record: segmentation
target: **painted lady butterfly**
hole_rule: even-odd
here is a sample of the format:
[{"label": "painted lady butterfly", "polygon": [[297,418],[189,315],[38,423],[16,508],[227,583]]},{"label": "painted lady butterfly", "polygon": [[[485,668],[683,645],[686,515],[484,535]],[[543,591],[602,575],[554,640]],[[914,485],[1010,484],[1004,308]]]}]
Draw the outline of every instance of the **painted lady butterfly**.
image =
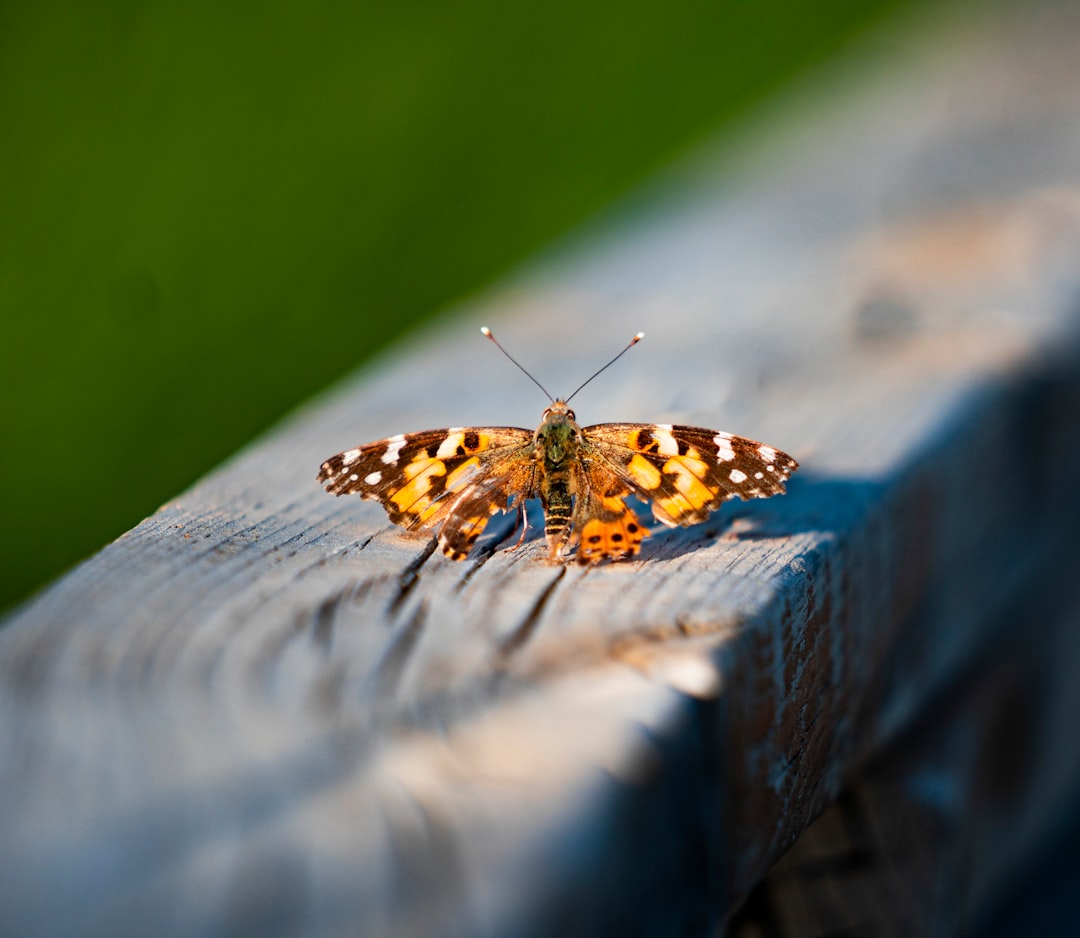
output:
[{"label": "painted lady butterfly", "polygon": [[[565,399],[553,399],[536,431],[512,427],[451,428],[398,435],[341,452],[323,463],[317,478],[332,495],[356,494],[382,503],[392,521],[409,529],[438,529],[438,540],[445,554],[454,560],[464,560],[492,515],[515,506],[524,537],[526,499],[541,498],[550,561],[561,561],[564,550],[577,542],[577,561],[586,564],[635,556],[648,532],[624,499],[631,494],[650,503],[654,519],[668,526],[697,524],[728,499],[764,498],[785,492],[785,483],[799,465],[792,457],[768,445],[726,433],[683,425],[610,423],[580,427],[567,401],[644,337],[640,332],[621,352]],[[483,332],[521,369],[485,327]]]}]

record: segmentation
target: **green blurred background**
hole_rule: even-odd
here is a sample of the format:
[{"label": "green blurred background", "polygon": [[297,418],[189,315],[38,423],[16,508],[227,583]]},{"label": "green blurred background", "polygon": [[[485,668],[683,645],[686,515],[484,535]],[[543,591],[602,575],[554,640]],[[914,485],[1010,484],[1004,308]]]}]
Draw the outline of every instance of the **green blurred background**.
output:
[{"label": "green blurred background", "polygon": [[0,376],[4,408],[0,486],[0,610],[135,524],[292,407],[367,358],[397,334],[479,287],[624,192],[862,30],[901,0],[685,2],[409,3],[179,3],[103,1],[0,5]]}]

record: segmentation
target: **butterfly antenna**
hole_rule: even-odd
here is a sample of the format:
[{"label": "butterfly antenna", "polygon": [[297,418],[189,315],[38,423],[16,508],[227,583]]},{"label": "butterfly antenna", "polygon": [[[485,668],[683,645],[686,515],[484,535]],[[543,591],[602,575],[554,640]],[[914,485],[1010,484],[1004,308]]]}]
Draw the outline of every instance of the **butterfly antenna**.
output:
[{"label": "butterfly antenna", "polygon": [[499,350],[529,378],[549,399],[554,404],[554,399],[538,380],[531,374],[515,359],[505,350],[491,332],[487,326],[481,328],[481,332],[496,345]]},{"label": "butterfly antenna", "polygon": [[566,404],[588,384],[600,374],[613,364],[642,339],[644,336],[644,332],[638,332],[634,337],[622,351],[580,385],[573,393],[566,398]]}]

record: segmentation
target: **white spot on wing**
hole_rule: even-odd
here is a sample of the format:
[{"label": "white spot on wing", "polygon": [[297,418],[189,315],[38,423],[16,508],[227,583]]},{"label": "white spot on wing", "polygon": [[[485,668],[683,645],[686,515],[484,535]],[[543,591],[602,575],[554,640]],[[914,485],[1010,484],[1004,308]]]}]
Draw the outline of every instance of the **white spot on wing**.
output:
[{"label": "white spot on wing", "polygon": [[364,480],[367,485],[376,485],[382,480],[382,474],[378,470],[367,475]]},{"label": "white spot on wing", "polygon": [[776,450],[766,445],[760,445],[758,448],[758,452],[767,463],[774,463],[778,454]]},{"label": "white spot on wing", "polygon": [[347,466],[359,459],[361,452],[359,448],[355,448],[342,453],[342,465]]},{"label": "white spot on wing", "polygon": [[671,432],[671,425],[657,425],[654,430],[653,437],[658,446],[658,454],[666,456],[677,456],[679,452],[678,444]]},{"label": "white spot on wing", "polygon": [[729,478],[733,483],[740,484],[748,478],[745,473],[738,469],[732,469],[729,474]]},{"label": "white spot on wing", "polygon": [[354,473],[349,476],[349,480],[355,483],[358,479],[358,475]]},{"label": "white spot on wing", "polygon": [[446,459],[456,455],[458,447],[462,445],[464,440],[464,433],[459,429],[454,429],[449,432],[447,437],[440,445],[436,453],[437,458]]},{"label": "white spot on wing", "polygon": [[391,465],[397,462],[399,454],[406,442],[404,435],[399,435],[387,440],[387,448],[380,460],[385,464]]},{"label": "white spot on wing", "polygon": [[731,443],[731,435],[724,433],[719,433],[712,439],[717,447],[717,459],[723,462],[729,462],[735,459],[735,455]]}]

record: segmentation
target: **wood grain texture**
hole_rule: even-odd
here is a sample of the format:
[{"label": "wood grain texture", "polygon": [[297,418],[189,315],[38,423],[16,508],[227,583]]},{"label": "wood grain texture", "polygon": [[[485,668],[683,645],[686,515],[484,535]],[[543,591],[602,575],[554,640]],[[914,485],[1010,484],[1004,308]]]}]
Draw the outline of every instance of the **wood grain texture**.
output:
[{"label": "wood grain texture", "polygon": [[1078,866],[1075,847],[1080,821],[1080,751],[1075,731],[1080,699],[1076,670],[1080,655],[1080,595],[1071,536],[1080,520],[1080,506],[1076,505],[1058,543],[1043,543],[1037,589],[1022,591],[987,618],[981,648],[924,707],[922,714],[858,769],[836,802],[816,820],[755,889],[730,926],[730,938],[814,938],[821,935],[862,934],[893,938],[964,934],[995,936],[1068,933],[1073,915],[1067,888],[1056,911],[1040,894],[1046,882],[1075,883]]},{"label": "wood grain texture", "polygon": [[[1046,3],[896,31],[734,148],[704,155],[626,209],[302,410],[17,611],[0,630],[0,933],[68,934],[206,933],[416,935],[696,934],[723,919],[859,767],[913,722],[987,643],[995,609],[1030,589],[1076,505],[1080,356],[1075,314],[1080,250],[1080,103],[1067,80],[1080,48],[1080,19],[1065,6]],[[755,437],[791,452],[803,466],[784,498],[732,506],[693,529],[654,532],[636,562],[591,569],[547,566],[539,539],[507,553],[508,522],[483,537],[478,559],[455,565],[429,541],[388,525],[377,504],[328,497],[314,480],[320,461],[338,450],[397,432],[470,424],[534,426],[544,401],[475,331],[484,322],[556,393],[571,388],[640,328],[646,342],[574,402],[581,421],[688,422]]]}]

